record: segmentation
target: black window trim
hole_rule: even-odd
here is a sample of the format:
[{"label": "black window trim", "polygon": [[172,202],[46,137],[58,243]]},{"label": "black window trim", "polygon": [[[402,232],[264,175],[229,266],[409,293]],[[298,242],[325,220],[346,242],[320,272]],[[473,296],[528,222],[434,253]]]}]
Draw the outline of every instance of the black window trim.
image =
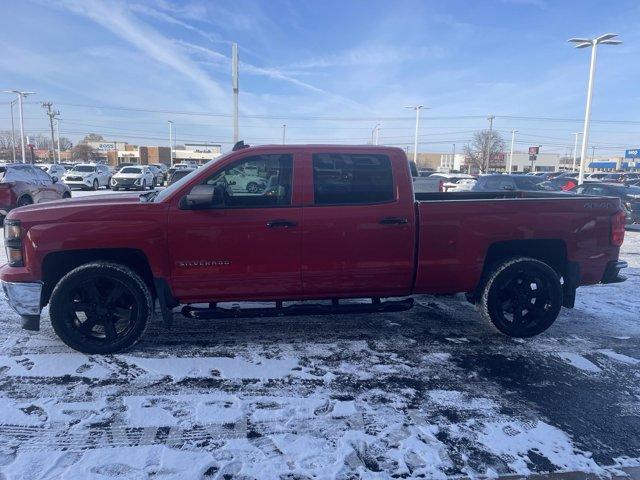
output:
[{"label": "black window trim", "polygon": [[390,200],[376,202],[356,203],[335,203],[317,204],[315,197],[315,178],[313,166],[313,156],[322,154],[335,155],[366,155],[366,154],[350,152],[328,152],[324,151],[322,152],[317,152],[311,153],[310,159],[311,159],[312,190],[313,194],[313,204],[304,207],[331,207],[342,206],[346,207],[371,206],[395,203],[399,202],[399,198],[397,186],[393,170],[393,163],[390,155],[377,154],[384,156],[389,160],[392,184],[393,186],[393,198]]}]

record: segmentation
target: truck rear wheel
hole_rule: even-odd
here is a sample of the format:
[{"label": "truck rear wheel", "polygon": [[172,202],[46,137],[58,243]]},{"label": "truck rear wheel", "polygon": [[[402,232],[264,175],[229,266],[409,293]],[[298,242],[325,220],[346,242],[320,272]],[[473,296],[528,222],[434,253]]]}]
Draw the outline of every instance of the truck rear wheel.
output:
[{"label": "truck rear wheel", "polygon": [[481,290],[477,305],[482,315],[491,322],[500,332],[513,337],[530,337],[541,333],[550,327],[559,315],[562,304],[562,287],[560,278],[554,269],[545,263],[535,259],[526,257],[520,257],[507,260],[493,268],[488,274]]},{"label": "truck rear wheel", "polygon": [[96,262],[83,265],[66,274],[58,283],[52,293],[50,303],[50,315],[53,328],[60,338],[70,347],[81,352],[95,354],[113,353],[133,346],[143,334],[147,323],[153,316],[153,301],[149,288],[137,273],[122,265],[104,262]]}]

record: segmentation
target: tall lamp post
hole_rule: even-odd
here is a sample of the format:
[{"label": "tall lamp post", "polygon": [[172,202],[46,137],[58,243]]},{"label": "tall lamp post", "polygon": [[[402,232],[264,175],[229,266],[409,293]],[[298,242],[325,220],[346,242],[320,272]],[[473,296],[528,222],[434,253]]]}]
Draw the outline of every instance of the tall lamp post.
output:
[{"label": "tall lamp post", "polygon": [[513,162],[514,147],[515,141],[515,136],[517,132],[518,134],[517,130],[513,129],[511,133],[512,133],[511,144],[509,160],[508,174],[512,174]]},{"label": "tall lamp post", "polygon": [[169,131],[169,136],[170,156],[170,166],[173,166],[173,159],[174,155],[173,150],[173,121],[169,120],[168,119]]},{"label": "tall lamp post", "polygon": [[576,172],[577,151],[578,141],[578,136],[582,134],[580,132],[576,132],[572,134],[575,136],[575,139],[573,151],[573,157],[572,172]]},{"label": "tall lamp post", "polygon": [[35,92],[30,92],[15,90],[7,90],[2,93],[12,93],[16,94],[18,98],[19,112],[20,127],[21,139],[21,145],[22,163],[26,163],[25,144],[24,130],[23,111],[23,98],[25,98],[29,95],[35,94]]},{"label": "tall lamp post", "polygon": [[420,110],[426,107],[422,105],[415,105],[413,106],[409,105],[404,107],[406,108],[416,110],[415,136],[414,139],[414,156],[413,160],[417,165],[417,154],[418,142],[419,120]]},{"label": "tall lamp post", "polygon": [[17,162],[16,161],[16,148],[15,135],[14,116],[13,109],[14,103],[18,100],[16,99],[15,99],[10,102],[11,118],[12,141],[12,155],[13,163]]},{"label": "tall lamp post", "polygon": [[577,44],[574,47],[580,49],[590,47],[592,48],[590,66],[587,95],[583,133],[580,166],[578,182],[579,184],[583,183],[584,177],[586,152],[588,147],[588,138],[593,88],[597,53],[597,46],[601,44],[617,45],[623,43],[619,40],[614,39],[618,34],[608,33],[592,39],[582,38],[572,38],[567,41]]}]

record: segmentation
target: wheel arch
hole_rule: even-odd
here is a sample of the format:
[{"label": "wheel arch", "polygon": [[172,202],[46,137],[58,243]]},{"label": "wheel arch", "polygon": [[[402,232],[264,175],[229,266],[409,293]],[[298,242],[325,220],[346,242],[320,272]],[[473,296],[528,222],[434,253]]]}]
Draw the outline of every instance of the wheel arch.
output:
[{"label": "wheel arch", "polygon": [[59,280],[70,271],[86,263],[101,261],[121,264],[130,268],[140,275],[147,285],[155,298],[156,293],[153,275],[148,258],[142,250],[131,248],[102,248],[100,249],[71,250],[48,253],[44,258],[42,265],[42,278],[43,282],[42,301],[43,306],[48,303],[52,292]]},{"label": "wheel arch", "polygon": [[498,264],[515,257],[529,257],[544,262],[554,269],[560,277],[564,278],[565,282],[563,290],[565,295],[564,307],[573,307],[573,302],[575,298],[575,290],[579,284],[578,278],[579,272],[576,265],[567,259],[567,249],[566,242],[561,239],[521,239],[496,242],[490,245],[485,256],[480,280],[475,290],[466,296],[472,303],[476,301],[486,279],[487,274]]}]

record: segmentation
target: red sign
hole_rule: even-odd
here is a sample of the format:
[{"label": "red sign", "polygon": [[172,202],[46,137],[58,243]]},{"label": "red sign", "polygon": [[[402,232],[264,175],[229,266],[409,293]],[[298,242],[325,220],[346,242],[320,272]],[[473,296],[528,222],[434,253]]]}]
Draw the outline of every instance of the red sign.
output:
[{"label": "red sign", "polygon": [[539,147],[537,146],[530,146],[528,150],[529,155],[537,155],[539,152]]}]

